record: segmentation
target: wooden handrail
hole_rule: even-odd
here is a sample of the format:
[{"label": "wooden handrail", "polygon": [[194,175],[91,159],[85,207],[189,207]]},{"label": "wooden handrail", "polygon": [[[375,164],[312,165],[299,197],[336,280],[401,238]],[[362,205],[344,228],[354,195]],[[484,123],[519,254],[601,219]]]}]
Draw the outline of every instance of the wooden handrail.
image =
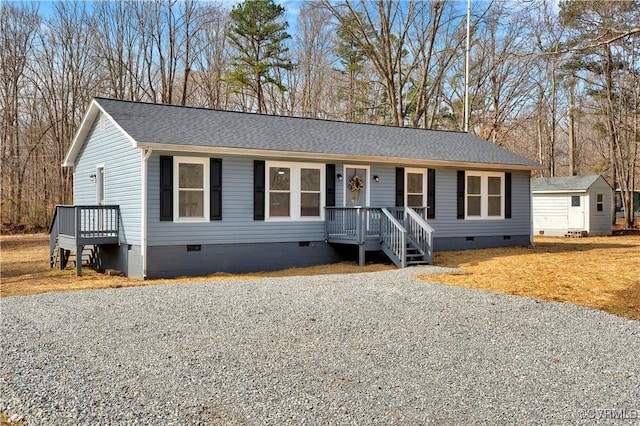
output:
[{"label": "wooden handrail", "polygon": [[416,212],[412,208],[408,208],[404,211],[406,215],[405,220],[405,228],[406,228],[410,238],[418,245],[426,261],[430,263],[432,262],[433,252],[433,237],[434,229]]},{"label": "wooden handrail", "polygon": [[401,268],[406,267],[406,235],[407,233],[405,229],[389,210],[382,208],[381,210],[383,214],[381,217],[380,228],[380,235],[382,241],[391,252],[395,255],[396,259],[392,258],[393,261]]}]

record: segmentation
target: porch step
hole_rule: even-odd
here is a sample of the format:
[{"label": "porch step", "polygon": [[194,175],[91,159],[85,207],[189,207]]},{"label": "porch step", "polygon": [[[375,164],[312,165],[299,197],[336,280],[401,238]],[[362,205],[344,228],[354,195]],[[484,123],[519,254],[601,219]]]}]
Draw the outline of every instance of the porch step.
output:
[{"label": "porch step", "polygon": [[[81,257],[81,261],[83,266],[92,266],[95,258],[96,246],[92,245],[89,245],[84,247],[80,257]],[[75,266],[77,261],[76,254],[72,252],[71,257]]]},{"label": "porch step", "polygon": [[[59,245],[57,240],[50,256],[50,265],[52,269],[61,263],[65,267],[72,261],[74,266],[77,266],[77,256],[75,252],[71,250],[65,250],[64,258],[60,257]],[[96,249],[96,245],[88,245],[83,248],[80,258],[83,266],[93,266],[95,261]]]},{"label": "porch step", "polygon": [[406,266],[412,266],[429,265],[429,261],[423,260],[423,255],[417,247],[411,243],[407,243],[406,258]]}]

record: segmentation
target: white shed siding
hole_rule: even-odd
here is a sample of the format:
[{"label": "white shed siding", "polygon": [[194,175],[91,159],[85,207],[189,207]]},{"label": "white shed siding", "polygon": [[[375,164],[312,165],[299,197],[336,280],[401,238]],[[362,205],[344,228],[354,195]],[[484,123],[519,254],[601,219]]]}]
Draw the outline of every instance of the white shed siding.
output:
[{"label": "white shed siding", "polygon": [[[544,235],[559,236],[565,235],[568,229],[576,229],[571,222],[570,212],[572,196],[580,196],[584,217],[584,224],[583,229],[591,236],[610,235],[612,231],[611,222],[611,204],[612,190],[605,180],[601,176],[590,186],[586,192],[561,192],[549,193],[539,192],[533,194],[533,211],[534,235],[540,235],[543,231]],[[597,194],[603,194],[603,212],[597,212]]]},{"label": "white shed siding", "polygon": [[74,169],[74,205],[96,205],[96,183],[90,180],[90,175],[96,174],[96,167],[104,164],[105,176],[105,205],[119,205],[121,216],[121,241],[130,244],[141,245],[141,150],[133,148],[131,143],[113,124],[110,120],[104,120],[104,129],[100,125],[99,115],[94,122],[85,142],[75,162]]},{"label": "white shed siding", "polygon": [[566,233],[568,226],[568,208],[570,201],[570,195],[564,194],[533,194],[533,220],[534,234],[539,235],[541,234],[553,236],[562,236]]}]

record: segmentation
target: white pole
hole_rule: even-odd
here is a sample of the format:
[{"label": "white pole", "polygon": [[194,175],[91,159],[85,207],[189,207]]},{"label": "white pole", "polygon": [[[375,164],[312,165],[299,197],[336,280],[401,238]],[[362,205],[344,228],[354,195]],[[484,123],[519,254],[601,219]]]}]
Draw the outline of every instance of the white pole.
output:
[{"label": "white pole", "polygon": [[469,132],[469,65],[470,43],[470,20],[471,4],[471,0],[468,0],[467,10],[466,33],[466,43],[465,66],[465,95],[464,118],[464,128],[465,132]]}]

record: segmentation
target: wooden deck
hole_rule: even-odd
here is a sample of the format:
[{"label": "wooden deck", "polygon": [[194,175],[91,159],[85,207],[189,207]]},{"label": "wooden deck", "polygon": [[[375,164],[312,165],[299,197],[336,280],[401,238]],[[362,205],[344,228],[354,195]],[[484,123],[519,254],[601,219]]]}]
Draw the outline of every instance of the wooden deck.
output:
[{"label": "wooden deck", "polygon": [[92,205],[73,206],[63,205],[57,205],[49,230],[50,238],[50,263],[53,268],[58,261],[61,269],[65,269],[71,250],[76,254],[76,275],[81,276],[82,261],[81,257],[85,246],[97,246],[119,243],[120,219],[119,206],[115,205],[106,206]]},{"label": "wooden deck", "polygon": [[384,251],[399,268],[417,264],[431,263],[432,259],[433,234],[434,230],[425,222],[423,215],[427,208],[379,207],[326,207],[325,214],[325,239],[328,243],[359,245],[359,264],[364,265],[366,251]]}]

